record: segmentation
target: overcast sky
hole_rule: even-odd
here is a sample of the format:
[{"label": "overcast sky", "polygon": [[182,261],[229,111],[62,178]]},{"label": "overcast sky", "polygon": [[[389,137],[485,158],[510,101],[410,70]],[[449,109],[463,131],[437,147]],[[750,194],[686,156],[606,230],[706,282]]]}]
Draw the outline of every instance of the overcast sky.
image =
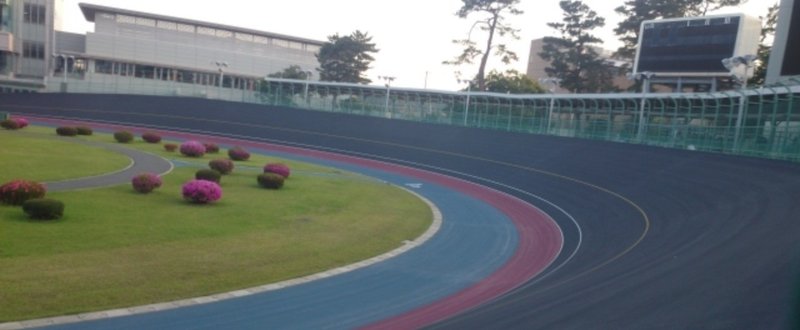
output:
[{"label": "overcast sky", "polygon": [[[464,78],[474,76],[477,71],[476,67],[441,65],[442,61],[449,60],[461,52],[450,40],[465,38],[477,15],[463,20],[454,15],[463,2],[459,0],[303,0],[280,1],[270,0],[257,1],[250,0],[64,0],[64,30],[80,33],[93,30],[93,24],[86,22],[77,5],[82,2],[242,27],[324,41],[331,35],[337,33],[345,35],[357,29],[368,32],[380,50],[368,74],[375,84],[381,83],[377,77],[381,75],[397,77],[392,86],[422,88],[426,85],[426,71],[428,88],[449,90],[458,89],[454,72],[461,71]],[[505,70],[511,68],[525,73],[531,40],[547,36],[554,36],[554,31],[545,23],[560,21],[562,16],[557,0],[523,0],[519,6],[525,13],[507,20],[512,26],[521,30],[519,40],[502,40],[521,57],[517,63],[505,65],[496,60],[490,62],[487,69]],[[604,47],[613,50],[621,45],[611,31],[622,18],[612,10],[625,0],[585,0],[584,2],[606,19],[606,26],[595,33],[604,40]],[[724,12],[744,12],[753,16],[765,16],[768,7],[779,0],[750,0],[741,8],[729,9]],[[472,38],[485,40],[485,36],[475,31]]]}]

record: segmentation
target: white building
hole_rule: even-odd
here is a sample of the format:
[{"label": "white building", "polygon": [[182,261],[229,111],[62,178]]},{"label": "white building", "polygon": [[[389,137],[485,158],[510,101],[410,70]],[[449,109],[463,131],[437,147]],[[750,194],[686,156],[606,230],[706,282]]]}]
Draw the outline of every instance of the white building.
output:
[{"label": "white building", "polygon": [[324,42],[212,23],[82,3],[80,7],[86,20],[95,24],[94,31],[85,35],[56,31],[59,13],[56,0],[12,0],[4,6],[2,28],[0,34],[0,52],[5,60],[0,60],[0,88],[74,92],[155,93],[215,97],[220,93],[229,96],[237,91],[253,91],[256,82],[268,74],[296,65],[307,71],[313,71],[318,65],[315,55]]}]

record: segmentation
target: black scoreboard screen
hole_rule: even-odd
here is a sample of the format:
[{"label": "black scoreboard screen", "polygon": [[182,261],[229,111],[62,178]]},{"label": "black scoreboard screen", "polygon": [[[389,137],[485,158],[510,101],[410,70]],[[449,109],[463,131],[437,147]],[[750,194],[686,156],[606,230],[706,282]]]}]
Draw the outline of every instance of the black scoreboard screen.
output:
[{"label": "black scoreboard screen", "polygon": [[789,29],[787,41],[785,47],[785,49],[781,71],[781,76],[791,76],[800,75],[800,10],[799,6],[792,6],[791,18],[789,22]]},{"label": "black scoreboard screen", "polygon": [[721,64],[722,59],[735,56],[741,43],[740,39],[745,21],[743,15],[730,15],[698,18],[671,19],[656,21],[647,21],[642,24],[636,63],[635,72],[649,72],[666,74],[705,75],[722,75],[730,72]]}]

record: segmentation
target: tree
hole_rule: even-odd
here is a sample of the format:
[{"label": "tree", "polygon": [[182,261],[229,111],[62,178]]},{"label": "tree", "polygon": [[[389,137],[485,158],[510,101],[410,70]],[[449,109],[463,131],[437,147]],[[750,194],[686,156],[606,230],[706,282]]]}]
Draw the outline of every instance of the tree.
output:
[{"label": "tree", "polygon": [[548,76],[562,78],[561,87],[576,93],[604,92],[613,90],[612,79],[613,75],[612,68],[605,60],[601,58],[596,50],[603,41],[590,33],[593,29],[604,26],[605,20],[581,1],[569,0],[563,0],[558,3],[563,11],[563,23],[553,22],[547,24],[560,33],[560,37],[545,37],[542,52],[538,54],[551,65],[544,69]]},{"label": "tree", "polygon": [[666,18],[672,18],[688,16],[704,16],[707,12],[730,6],[736,6],[748,0],[626,0],[623,5],[614,10],[619,14],[625,16],[624,20],[620,22],[614,30],[615,33],[623,43],[623,46],[618,49],[615,55],[618,57],[631,60],[635,57],[641,23],[647,20]]},{"label": "tree", "polygon": [[766,73],[772,48],[772,43],[775,33],[779,9],[779,5],[776,3],[769,8],[766,17],[760,17],[762,20],[762,25],[759,49],[757,53],[758,61],[754,71],[753,77],[749,79],[748,83],[754,85],[763,85],[766,78]]},{"label": "tree", "polygon": [[[534,81],[526,75],[512,69],[504,72],[499,72],[495,70],[490,71],[485,79],[485,90],[489,92],[515,94],[537,94],[544,93],[545,89],[537,82]],[[473,82],[471,88],[477,88],[476,82]]]},{"label": "tree", "polygon": [[518,59],[517,54],[507,48],[506,44],[495,44],[495,36],[503,37],[507,35],[515,39],[519,39],[517,34],[519,30],[505,24],[505,15],[519,15],[524,12],[518,9],[519,0],[462,0],[463,5],[456,14],[459,18],[466,18],[473,14],[479,14],[484,16],[475,21],[473,28],[479,25],[481,30],[488,33],[484,47],[479,49],[476,42],[471,40],[471,28],[467,39],[452,41],[464,47],[462,53],[452,61],[446,61],[442,63],[451,65],[472,64],[476,57],[480,57],[480,62],[476,78],[478,90],[485,90],[485,72],[490,54],[500,57],[503,63],[508,64]]},{"label": "tree", "polygon": [[367,84],[372,81],[364,76],[374,58],[371,54],[379,51],[376,47],[375,43],[372,43],[372,37],[356,29],[350,36],[340,36],[336,34],[328,37],[328,41],[321,47],[319,52],[316,56],[320,66],[317,70],[320,74],[320,80],[325,81],[345,82],[354,83]]},{"label": "tree", "polygon": [[304,70],[298,65],[291,65],[283,70],[273,73],[267,75],[267,77],[275,78],[290,79],[301,80],[305,80],[309,78],[309,73]]}]

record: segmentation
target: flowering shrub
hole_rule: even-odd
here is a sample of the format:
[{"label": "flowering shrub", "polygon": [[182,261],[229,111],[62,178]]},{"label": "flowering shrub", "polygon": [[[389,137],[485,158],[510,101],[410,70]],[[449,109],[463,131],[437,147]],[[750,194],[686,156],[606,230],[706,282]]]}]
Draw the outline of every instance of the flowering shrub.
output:
[{"label": "flowering shrub", "polygon": [[77,133],[77,128],[75,127],[59,127],[56,129],[56,133],[61,136],[75,136],[79,133]]},{"label": "flowering shrub", "polygon": [[195,177],[196,180],[204,180],[219,183],[221,179],[221,175],[218,171],[211,169],[201,169],[196,172]]},{"label": "flowering shrub", "polygon": [[117,142],[122,143],[129,143],[133,141],[134,137],[134,136],[131,132],[125,131],[119,131],[114,133],[114,137]]},{"label": "flowering shrub", "polygon": [[215,159],[209,162],[209,167],[214,170],[215,170],[224,175],[229,174],[233,171],[234,167],[233,161],[226,159]]},{"label": "flowering shrub", "polygon": [[26,201],[22,204],[22,208],[25,213],[28,214],[31,219],[46,220],[58,219],[62,217],[65,207],[63,202],[52,199],[36,198],[38,199],[31,199]]},{"label": "flowering shrub", "polygon": [[233,148],[228,151],[229,158],[235,161],[245,161],[249,159],[250,157],[250,153],[243,148],[238,146]]},{"label": "flowering shrub", "polygon": [[167,143],[165,144],[164,145],[164,149],[168,152],[173,152],[177,150],[178,146],[178,145],[171,143]]},{"label": "flowering shrub", "polygon": [[5,119],[7,120],[0,121],[0,127],[1,127],[8,130],[16,130],[21,128],[18,121],[11,119]]},{"label": "flowering shrub", "polygon": [[46,193],[46,187],[42,184],[33,181],[21,180],[13,180],[0,186],[0,202],[12,205],[22,205],[27,200],[37,198],[43,198]]},{"label": "flowering shrub", "polygon": [[157,175],[152,173],[143,173],[133,177],[131,182],[134,190],[140,193],[146,194],[151,192],[155,189],[161,187],[162,183],[161,178]]},{"label": "flowering shrub", "polygon": [[287,165],[280,163],[270,163],[272,164],[267,164],[264,168],[264,173],[272,173],[280,175],[284,177],[284,178],[288,178],[289,177],[291,172],[289,167]]},{"label": "flowering shrub", "polygon": [[188,182],[183,185],[182,190],[183,198],[193,203],[204,204],[219,200],[222,196],[222,188],[216,183],[211,181],[199,180],[194,180]]},{"label": "flowering shrub", "polygon": [[206,153],[215,153],[213,154],[219,153],[219,149],[220,150],[218,145],[213,143],[210,143],[206,142],[208,143],[203,143],[203,144],[206,149]]},{"label": "flowering shrub", "polygon": [[94,133],[93,132],[92,128],[85,126],[80,126],[76,127],[78,135],[90,136]]},{"label": "flowering shrub", "polygon": [[142,138],[145,142],[154,144],[157,143],[161,142],[162,139],[161,136],[155,133],[150,132],[146,132],[142,134]]},{"label": "flowering shrub", "polygon": [[205,154],[206,150],[204,145],[199,142],[195,141],[188,141],[181,144],[180,149],[180,153],[188,157],[201,157]]},{"label": "flowering shrub", "polygon": [[20,129],[27,127],[29,124],[28,120],[24,118],[14,118],[10,120],[12,120],[15,121],[18,125]]},{"label": "flowering shrub", "polygon": [[271,173],[263,173],[256,178],[260,186],[270,189],[279,189],[283,186],[285,178],[279,174]]}]

